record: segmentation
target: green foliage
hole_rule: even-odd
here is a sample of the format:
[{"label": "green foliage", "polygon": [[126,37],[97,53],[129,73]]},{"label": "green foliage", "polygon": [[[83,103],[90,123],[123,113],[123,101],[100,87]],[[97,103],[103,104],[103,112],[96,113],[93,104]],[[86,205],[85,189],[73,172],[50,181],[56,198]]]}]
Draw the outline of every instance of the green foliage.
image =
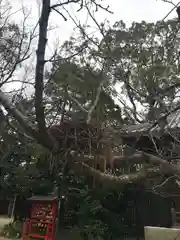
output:
[{"label": "green foliage", "polygon": [[[111,72],[118,83],[121,83],[123,87],[121,93],[126,97],[126,102],[130,101],[130,107],[131,113],[129,114],[133,117],[139,112],[136,108],[137,105],[144,110],[143,119],[147,116],[149,120],[154,120],[162,113],[167,111],[176,101],[176,95],[178,87],[173,87],[168,90],[168,87],[173,85],[179,82],[179,52],[180,48],[178,43],[180,38],[179,29],[178,25],[176,21],[171,20],[166,22],[149,23],[145,22],[138,23],[134,22],[128,29],[122,21],[115,23],[113,27],[109,30],[108,35],[111,36],[108,43],[104,43],[105,47],[111,46],[109,54],[113,60],[112,63]],[[157,116],[155,112],[156,108],[160,112]]]},{"label": "green foliage", "polygon": [[13,197],[15,194],[27,196],[31,194],[32,188],[34,193],[43,193],[47,194],[50,190],[51,192],[53,183],[49,177],[49,162],[45,158],[47,155],[47,150],[36,144],[33,140],[29,139],[21,133],[14,131],[8,127],[1,138],[0,150],[1,162],[1,186],[0,193],[2,198],[4,196],[9,197]]},{"label": "green foliage", "polygon": [[[95,70],[88,66],[89,65],[83,66],[74,62],[64,62],[62,61],[56,62],[52,69],[52,73],[46,73],[49,78],[51,74],[51,79],[48,83],[46,87],[46,93],[48,97],[52,101],[51,105],[59,106],[62,111],[62,106],[72,112],[79,112],[79,108],[77,104],[73,102],[69,96],[70,95],[78,101],[84,109],[89,109],[93,103],[97,93],[97,89],[100,84],[107,76],[101,73],[99,69]],[[122,122],[121,114],[121,110],[119,106],[114,102],[113,97],[114,92],[109,83],[109,81],[105,81],[105,83],[100,95],[98,103],[93,113],[93,117],[98,118],[101,122],[106,121],[117,121]],[[81,111],[80,115],[81,114],[86,114]]]},{"label": "green foliage", "polygon": [[5,225],[0,234],[1,234],[1,236],[7,237],[11,239],[14,238],[12,239],[17,238],[18,240],[21,236],[22,235],[23,223],[19,222],[12,222],[10,223],[6,225]]},{"label": "green foliage", "polygon": [[117,239],[121,236],[125,236],[127,232],[131,233],[134,229],[128,230],[125,208],[126,208],[126,198],[123,193],[127,189],[118,187],[120,186],[115,186],[112,188],[100,188],[97,186],[95,190],[91,188],[92,183],[90,179],[76,177],[73,173],[69,172],[64,181],[65,192],[67,196],[67,200],[65,206],[64,224],[63,227],[68,230],[72,229],[76,229],[80,234],[83,239],[98,239],[98,237],[104,239]]},{"label": "green foliage", "polygon": [[98,198],[96,200],[92,194],[91,190],[86,186],[86,188],[80,189],[79,190],[75,195],[75,191],[72,195],[72,193],[68,194],[67,212],[67,216],[69,220],[67,224],[70,225],[70,224],[72,220],[72,226],[77,228],[79,231],[82,237],[82,239],[87,238],[91,236],[93,238],[103,237],[107,231],[107,227],[105,222],[100,218],[99,218],[101,213],[103,209],[100,202]]},{"label": "green foliage", "polygon": [[[180,36],[177,21],[173,21],[150,23],[143,21],[139,23],[134,22],[128,29],[124,22],[120,21],[115,23],[105,34],[100,43],[98,40],[93,48],[92,43],[83,33],[78,39],[72,38],[64,43],[62,52],[66,55],[75,55],[70,60],[62,57],[58,56],[50,72],[48,72],[46,77],[50,80],[46,87],[46,94],[52,101],[51,103],[62,110],[63,106],[73,112],[78,111],[80,107],[68,96],[70,95],[76,99],[86,110],[89,107],[95,98],[97,92],[97,88],[101,81],[106,80],[99,99],[98,104],[94,112],[94,116],[100,120],[113,124],[116,123],[120,124],[127,123],[123,118],[129,118],[128,123],[157,119],[159,115],[168,111],[178,100],[176,96],[179,88],[176,84],[179,83],[179,42]],[[119,100],[119,106],[116,105],[114,99]],[[77,48],[83,50],[76,55]],[[171,89],[169,87],[174,85]]]}]

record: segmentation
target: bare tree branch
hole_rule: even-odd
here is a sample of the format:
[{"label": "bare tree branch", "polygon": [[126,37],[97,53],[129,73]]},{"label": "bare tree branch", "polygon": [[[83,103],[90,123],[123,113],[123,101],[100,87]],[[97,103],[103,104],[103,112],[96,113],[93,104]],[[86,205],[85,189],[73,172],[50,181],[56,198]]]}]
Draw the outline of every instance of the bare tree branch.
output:
[{"label": "bare tree branch", "polygon": [[177,8],[180,3],[179,1],[177,4],[171,3],[173,2],[166,0],[162,0],[165,2],[170,3],[174,6],[173,7],[165,16],[162,20],[162,22],[165,21],[166,18]]},{"label": "bare tree branch", "polygon": [[53,7],[51,8],[61,16],[63,17],[64,21],[67,21],[67,19],[60,11]]},{"label": "bare tree branch", "polygon": [[[1,71],[1,78],[0,88],[6,83],[7,83],[9,79],[11,79],[14,73],[17,68],[17,66],[26,60],[30,57],[32,53],[29,53],[30,48],[32,41],[35,36],[34,35],[37,25],[35,27],[31,33],[30,34],[29,40],[25,50],[23,52],[24,42],[26,38],[26,26],[25,28],[26,21],[29,15],[25,15],[24,11],[23,10],[24,15],[22,31],[21,36],[21,38],[19,42],[18,51],[14,64],[12,66],[9,71],[6,71],[7,68],[10,63],[8,61],[7,63]],[[1,79],[3,79],[4,77],[4,80]]]},{"label": "bare tree branch", "polygon": [[174,4],[172,0],[162,0],[163,2],[168,3],[174,6],[176,6],[175,2]]},{"label": "bare tree branch", "polygon": [[160,184],[157,185],[152,188],[152,190],[154,190],[163,186],[170,180],[173,178],[175,178],[175,176],[172,176],[168,178]]},{"label": "bare tree branch", "polygon": [[55,4],[50,7],[54,9],[58,7],[59,7],[70,4],[71,3],[79,3],[82,1],[80,0],[67,0],[67,1],[56,4]]}]

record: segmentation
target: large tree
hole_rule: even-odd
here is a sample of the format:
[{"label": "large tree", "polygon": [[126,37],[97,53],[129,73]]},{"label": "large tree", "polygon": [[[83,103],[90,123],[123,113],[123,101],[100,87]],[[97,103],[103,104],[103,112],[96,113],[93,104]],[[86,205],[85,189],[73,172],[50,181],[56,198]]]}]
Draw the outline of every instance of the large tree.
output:
[{"label": "large tree", "polygon": [[[75,112],[78,108],[83,114],[83,126],[87,131],[84,136],[85,138],[89,132],[86,147],[89,141],[94,144],[95,139],[95,146],[91,154],[92,156],[99,143],[111,146],[114,139],[115,138],[116,146],[121,144],[120,138],[122,133],[116,133],[119,137],[114,137],[115,131],[112,129],[105,129],[102,134],[102,127],[118,123],[122,124],[139,122],[148,119],[152,122],[152,126],[158,124],[159,117],[154,117],[154,109],[158,108],[165,114],[165,118],[172,110],[168,107],[177,96],[175,90],[178,86],[178,46],[177,42],[178,38],[177,22],[157,23],[156,25],[143,22],[140,24],[134,23],[128,30],[122,22],[116,23],[114,27],[105,31],[105,24],[98,24],[92,12],[99,9],[108,11],[108,8],[103,7],[99,1],[87,1],[73,0],[55,4],[48,0],[43,0],[41,6],[41,12],[39,22],[39,29],[37,49],[37,58],[35,70],[34,84],[35,90],[32,100],[34,106],[31,116],[27,116],[27,110],[23,108],[21,103],[19,107],[10,102],[2,90],[0,92],[0,101],[5,110],[18,122],[18,128],[22,128],[25,133],[36,140],[39,144],[48,149],[51,154],[56,156],[61,153],[61,160],[65,162],[68,158],[70,167],[77,172],[83,170],[83,174],[89,174],[94,176],[103,183],[115,183],[124,184],[146,178],[149,176],[162,174],[167,171],[172,174],[179,174],[180,170],[179,166],[167,161],[162,158],[145,153],[137,153],[130,157],[113,157],[113,163],[116,159],[116,167],[128,161],[132,164],[139,163],[145,161],[159,166],[159,168],[151,168],[128,174],[116,176],[102,172],[86,164],[84,156],[76,158],[77,154],[75,146],[79,150],[84,143],[80,141],[81,134],[84,130],[79,120],[70,125],[63,129],[63,132],[69,131],[67,127],[72,126],[73,138],[68,138],[67,134],[55,137],[48,129],[50,123],[58,114],[59,120],[68,107]],[[59,55],[53,56],[49,61],[45,59],[48,25],[50,15],[55,11],[62,15],[61,9],[74,2],[77,6],[77,10],[85,9],[97,25],[103,37],[101,40],[90,37],[82,26],[77,24],[81,34],[75,45],[72,40],[66,44],[67,48],[71,44],[72,57],[66,49],[68,57]],[[118,97],[118,90],[112,85],[115,83],[123,84],[124,90],[120,97],[122,111],[114,104],[112,99]],[[108,108],[119,114],[119,119],[117,116],[113,119],[105,119],[106,112],[110,112]],[[140,112],[136,108],[137,101],[149,109],[140,116]],[[45,75],[45,64],[50,61],[54,61],[52,71]],[[67,145],[73,148],[74,152],[74,159],[66,149]],[[133,107],[128,107],[122,97],[128,97]],[[23,60],[15,57],[17,66]],[[28,56],[29,50],[29,43],[24,55]],[[62,139],[66,136],[67,144],[63,145]],[[9,66],[14,74],[16,66]],[[2,111],[2,121],[6,120]],[[91,127],[96,130],[91,135]],[[73,133],[80,131],[78,137]],[[173,90],[173,94],[169,95],[169,90]],[[93,123],[94,115],[96,119],[95,124]],[[31,43],[32,37],[32,33],[29,38]],[[157,93],[161,94],[157,99]],[[53,113],[49,118],[49,112]],[[71,122],[72,123],[73,119],[71,114]],[[57,135],[58,129],[55,129]]]}]

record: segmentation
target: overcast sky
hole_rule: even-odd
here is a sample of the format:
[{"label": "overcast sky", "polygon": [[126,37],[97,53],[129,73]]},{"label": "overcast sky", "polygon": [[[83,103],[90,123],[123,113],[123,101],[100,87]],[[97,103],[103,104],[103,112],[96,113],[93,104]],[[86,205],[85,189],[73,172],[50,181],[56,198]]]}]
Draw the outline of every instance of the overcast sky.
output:
[{"label": "overcast sky", "polygon": [[[116,21],[122,20],[129,24],[133,21],[140,21],[144,20],[150,22],[159,20],[163,19],[166,15],[173,7],[171,4],[165,3],[161,0],[104,0],[104,6],[109,5],[114,14],[110,14],[104,11],[100,10],[96,15],[96,19],[100,22],[105,21],[103,20],[108,19],[112,24]],[[73,29],[74,25],[70,19],[65,23],[62,18],[54,12],[51,16],[51,24],[58,27],[53,35],[53,40],[56,36],[60,38],[62,42],[66,39],[73,33]],[[18,10],[20,7],[22,2],[32,10],[31,13],[31,23],[36,22],[38,10],[37,6],[37,2],[42,0],[10,0],[11,4],[13,4],[13,10]],[[71,15],[81,21],[81,23],[85,23],[87,19],[87,14],[84,12],[76,12],[77,6],[76,4],[70,6],[70,11]],[[167,18],[172,18],[176,17],[176,11],[175,11]],[[16,21],[20,21],[20,14],[15,14]],[[178,0],[177,0],[172,1],[177,4]],[[52,0],[52,2],[57,2],[57,0]],[[89,18],[89,23],[92,24],[92,23]]]}]

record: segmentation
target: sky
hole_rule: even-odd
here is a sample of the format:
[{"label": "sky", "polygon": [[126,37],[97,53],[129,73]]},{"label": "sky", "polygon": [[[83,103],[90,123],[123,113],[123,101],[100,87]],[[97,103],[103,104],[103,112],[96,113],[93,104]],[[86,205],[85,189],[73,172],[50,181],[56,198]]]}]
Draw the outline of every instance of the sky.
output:
[{"label": "sky", "polygon": [[[104,0],[104,6],[110,5],[110,10],[115,14],[110,14],[105,11],[101,10],[96,13],[96,18],[99,22],[103,22],[106,18],[112,25],[116,21],[122,20],[126,23],[129,24],[134,21],[139,22],[143,20],[150,22],[154,22],[163,19],[170,10],[172,9],[173,5],[166,3],[161,0]],[[54,27],[56,27],[56,29],[51,36],[53,35],[49,41],[53,41],[54,39],[59,38],[61,42],[69,38],[73,33],[74,25],[70,19],[67,20],[67,22],[64,21],[61,16],[60,16],[54,12],[51,16],[50,23]],[[13,10],[15,11],[21,8],[22,3],[30,9],[31,9],[30,21],[36,24],[38,13],[37,1],[42,1],[40,0],[11,0],[11,4],[13,5]],[[77,19],[82,23],[85,23],[87,20],[87,14],[84,12],[76,12],[77,6],[78,5],[74,4],[69,9],[72,16]],[[19,13],[14,15],[15,21],[19,22],[21,18]],[[174,12],[167,18],[172,18],[176,17],[176,11],[172,11]],[[87,22],[91,25],[93,25],[89,17]],[[55,3],[59,0],[50,0]],[[175,0],[173,1],[175,4],[179,1]]]},{"label": "sky", "polygon": [[[112,14],[105,11],[100,10],[95,14],[96,19],[99,23],[108,20],[112,24],[119,20],[123,20],[128,25],[135,21],[139,22],[143,20],[150,22],[155,22],[159,20],[162,20],[173,7],[173,5],[168,3],[163,2],[163,0],[103,0],[103,6],[110,6],[110,10],[114,13]],[[50,15],[50,20],[49,25],[52,30],[48,32],[48,42],[46,51],[49,58],[52,54],[54,49],[54,45],[58,42],[59,46],[61,44],[71,36],[75,34],[74,27],[75,26],[71,19],[68,17],[67,13],[63,14],[67,17],[67,21],[65,22],[60,15],[54,12]],[[38,2],[41,2],[41,0],[8,0],[12,6],[11,12],[14,13],[11,17],[16,23],[21,24],[22,22],[23,16],[20,10],[22,6],[26,7],[26,13],[29,12],[28,23],[29,28],[33,28],[37,22],[40,10]],[[85,11],[77,12],[77,4],[71,5],[68,9],[70,15],[78,22],[79,20],[81,24],[87,23],[91,26],[92,32],[98,33],[97,28]],[[175,9],[168,17],[167,19],[177,17]],[[61,0],[51,0],[52,4],[56,3]],[[14,85],[8,85],[8,89],[13,87],[14,90]],[[19,76],[22,76],[22,72],[19,70]],[[172,3],[176,3],[179,1],[175,0]],[[36,49],[36,42],[33,47]],[[36,63],[33,59],[32,64]],[[29,67],[31,65],[28,63]]]}]

